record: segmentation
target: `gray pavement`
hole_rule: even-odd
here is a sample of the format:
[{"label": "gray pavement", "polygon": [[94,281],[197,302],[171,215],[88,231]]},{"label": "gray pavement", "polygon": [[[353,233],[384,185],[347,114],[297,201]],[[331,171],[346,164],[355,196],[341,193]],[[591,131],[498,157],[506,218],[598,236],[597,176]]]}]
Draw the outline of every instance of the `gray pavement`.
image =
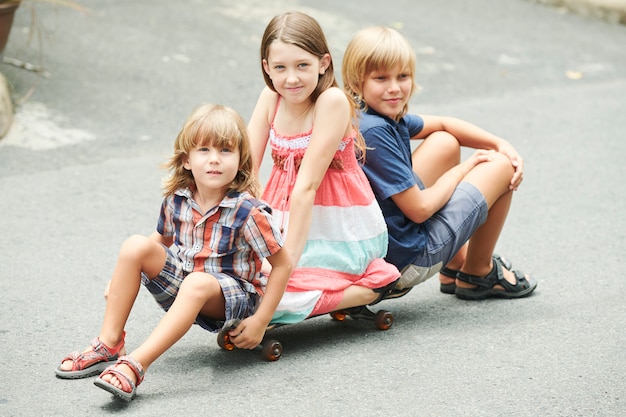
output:
[{"label": "gray pavement", "polygon": [[614,23],[626,24],[626,0],[531,0],[541,3],[560,8],[564,10],[582,15],[602,19]]},{"label": "gray pavement", "polygon": [[[5,363],[0,380],[0,416],[168,416],[172,415],[293,416],[618,416],[626,415],[626,285],[623,276],[626,238],[624,168],[626,152],[626,27],[525,0],[466,0],[313,1],[112,1],[80,0],[92,11],[87,16],[70,9],[38,8],[38,19],[47,29],[42,48],[26,44],[30,13],[20,10],[4,55],[46,67],[48,79],[4,63],[0,65],[17,102],[13,129],[0,143],[0,276],[4,285],[0,309],[0,342]],[[263,84],[258,61],[259,41],[265,25],[275,13],[293,8],[308,12],[320,21],[332,46],[337,70],[346,44],[356,30],[371,24],[394,25],[408,37],[418,51],[418,81],[423,88],[411,103],[414,112],[452,115],[469,120],[510,140],[525,158],[526,173],[497,250],[539,278],[538,289],[530,299],[467,302],[439,293],[435,279],[416,288],[405,297],[378,305],[394,312],[396,322],[389,331],[376,331],[368,321],[335,322],[323,317],[275,331],[285,346],[284,358],[274,363],[263,362],[258,351],[221,352],[212,335],[196,327],[150,368],[135,400],[126,405],[93,386],[92,380],[56,380],[53,370],[65,354],[85,346],[98,332],[104,309],[102,291],[115,263],[119,246],[129,234],[153,231],[160,202],[160,164],[168,157],[176,133],[193,106],[205,101],[229,104],[248,118]],[[127,326],[127,347],[132,350],[148,335],[163,314],[143,289]]]}]

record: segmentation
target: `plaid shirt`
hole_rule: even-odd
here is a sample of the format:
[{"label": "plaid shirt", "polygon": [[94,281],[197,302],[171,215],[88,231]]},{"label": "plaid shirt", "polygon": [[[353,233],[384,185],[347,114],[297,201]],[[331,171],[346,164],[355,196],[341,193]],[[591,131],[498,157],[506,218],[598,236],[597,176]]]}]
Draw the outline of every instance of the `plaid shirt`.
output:
[{"label": "plaid shirt", "polygon": [[262,294],[265,287],[265,277],[260,275],[261,259],[276,253],[284,244],[280,230],[271,215],[271,208],[265,203],[254,198],[246,192],[242,193],[232,192],[223,199],[219,205],[202,214],[198,205],[193,199],[192,191],[187,188],[179,190],[172,196],[166,197],[162,204],[157,230],[162,236],[174,236],[173,252],[178,254],[185,274],[196,271],[225,273],[240,279],[249,292],[254,289]]}]

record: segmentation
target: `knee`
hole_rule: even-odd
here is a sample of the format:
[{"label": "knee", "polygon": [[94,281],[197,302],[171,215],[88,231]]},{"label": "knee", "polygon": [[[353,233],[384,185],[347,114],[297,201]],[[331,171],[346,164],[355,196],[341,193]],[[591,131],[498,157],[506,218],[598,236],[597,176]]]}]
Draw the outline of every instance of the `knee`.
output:
[{"label": "knee", "polygon": [[[511,179],[514,173],[514,168],[509,158],[505,155],[495,151],[490,162],[485,163],[485,169],[480,180],[482,185],[479,187],[488,201],[499,197],[510,191],[508,187]],[[480,164],[479,167],[484,164]]]},{"label": "knee", "polygon": [[497,170],[499,174],[508,178],[512,176],[514,172],[514,168],[512,164],[510,159],[505,155],[499,152],[494,152],[492,159],[491,164],[494,168],[494,170]]},{"label": "knee", "polygon": [[514,172],[514,168],[509,158],[504,154],[497,152],[492,152],[490,161],[481,163],[475,166],[464,179],[477,187],[488,203],[489,207],[501,196],[510,191],[508,187]]},{"label": "knee", "polygon": [[461,146],[458,140],[455,136],[450,133],[446,131],[437,131],[429,135],[428,139],[436,140],[438,145],[439,146],[446,147],[447,149],[460,151]]},{"label": "knee", "polygon": [[449,160],[453,164],[459,163],[460,159],[461,151],[461,146],[459,142],[455,136],[448,132],[444,131],[436,131],[429,135],[426,140],[433,142],[437,148],[437,152],[441,155],[445,155]]},{"label": "knee", "polygon": [[437,141],[438,145],[445,146],[455,150],[460,150],[460,144],[458,140],[455,136],[450,133],[446,131],[436,131],[429,135],[427,139],[432,139]]},{"label": "knee", "polygon": [[179,294],[188,297],[198,297],[205,299],[210,296],[221,292],[221,287],[215,276],[202,272],[193,272],[186,276],[181,285]]},{"label": "knee", "polygon": [[149,238],[145,236],[139,235],[132,235],[124,241],[120,249],[120,257],[138,259],[145,257],[148,251],[156,243]]}]

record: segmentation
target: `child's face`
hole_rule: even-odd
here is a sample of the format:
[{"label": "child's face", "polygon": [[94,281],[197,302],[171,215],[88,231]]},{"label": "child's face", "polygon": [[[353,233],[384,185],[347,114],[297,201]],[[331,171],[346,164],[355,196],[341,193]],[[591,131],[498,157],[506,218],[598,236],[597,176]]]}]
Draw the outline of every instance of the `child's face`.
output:
[{"label": "child's face", "polygon": [[369,107],[381,114],[394,119],[400,113],[410,97],[413,83],[411,74],[403,68],[399,66],[388,70],[372,72],[366,76],[363,85],[363,98]]},{"label": "child's face", "polygon": [[197,188],[212,191],[222,191],[226,192],[238,173],[240,160],[240,153],[237,148],[215,147],[211,145],[200,145],[191,150],[183,167],[191,171]]},{"label": "child's face", "polygon": [[330,57],[327,53],[322,59],[294,45],[285,43],[277,40],[272,43],[268,50],[268,58],[263,61],[263,68],[270,78],[276,91],[288,102],[296,104],[302,103],[308,101],[311,95],[317,86],[319,75],[324,74],[330,63]]}]

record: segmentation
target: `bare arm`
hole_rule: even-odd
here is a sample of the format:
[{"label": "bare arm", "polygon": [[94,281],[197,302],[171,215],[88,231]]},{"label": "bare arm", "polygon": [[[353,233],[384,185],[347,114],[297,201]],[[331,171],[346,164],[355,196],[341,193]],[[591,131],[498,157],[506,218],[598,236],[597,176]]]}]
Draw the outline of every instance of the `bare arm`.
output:
[{"label": "bare arm", "polygon": [[489,161],[491,151],[485,150],[478,150],[467,160],[445,172],[431,187],[422,190],[416,185],[391,197],[394,202],[403,213],[406,216],[412,221],[416,223],[422,223],[443,207],[449,200],[458,185],[474,166],[482,162]]},{"label": "bare arm", "polygon": [[283,248],[272,255],[266,258],[272,266],[267,285],[266,290],[258,309],[253,315],[243,320],[236,329],[232,330],[230,334],[234,342],[239,348],[252,349],[260,344],[267,328],[284,292],[292,270],[292,262],[288,251]]},{"label": "bare arm", "polygon": [[490,133],[479,127],[463,120],[450,117],[421,115],[424,121],[424,129],[413,139],[424,139],[432,133],[436,131],[445,131],[456,137],[461,146],[477,149],[483,149],[494,150],[504,154],[510,159],[512,165],[515,169],[514,175],[511,179],[509,189],[517,189],[521,182],[523,174],[523,159],[509,142],[502,138]]},{"label": "bare arm", "polygon": [[248,125],[248,132],[250,140],[252,157],[255,167],[256,174],[258,174],[268,140],[271,120],[277,101],[278,95],[266,86],[262,91],[258,99],[254,110]]},{"label": "bare arm", "polygon": [[323,178],[342,139],[345,135],[350,125],[350,108],[348,100],[342,91],[337,88],[331,88],[320,95],[315,105],[314,127],[310,143],[304,155],[290,199],[290,215],[285,247],[289,250],[295,266],[299,260],[306,242],[310,227],[313,204],[317,190]]}]

